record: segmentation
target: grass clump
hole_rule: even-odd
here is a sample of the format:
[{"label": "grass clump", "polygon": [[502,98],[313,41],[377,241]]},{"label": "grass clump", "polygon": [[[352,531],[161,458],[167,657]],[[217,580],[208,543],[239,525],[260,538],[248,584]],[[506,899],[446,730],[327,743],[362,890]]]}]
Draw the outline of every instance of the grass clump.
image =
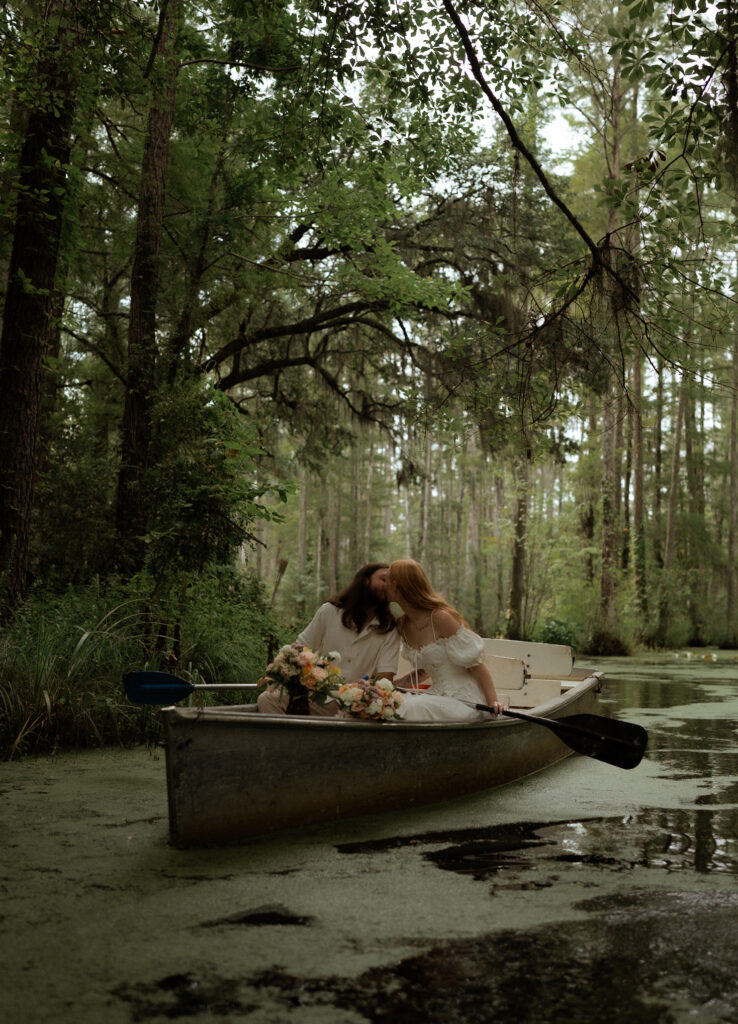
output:
[{"label": "grass clump", "polygon": [[[141,576],[126,584],[114,579],[72,589],[59,596],[36,590],[0,635],[0,755],[7,759],[23,753],[48,753],[59,749],[152,742],[158,735],[157,708],[130,704],[123,691],[122,676],[128,671],[145,667],[172,671],[192,682],[256,682],[275,646],[281,641],[259,579],[229,568],[213,568],[163,594],[150,579]],[[244,701],[243,692],[235,691],[232,700]]]}]

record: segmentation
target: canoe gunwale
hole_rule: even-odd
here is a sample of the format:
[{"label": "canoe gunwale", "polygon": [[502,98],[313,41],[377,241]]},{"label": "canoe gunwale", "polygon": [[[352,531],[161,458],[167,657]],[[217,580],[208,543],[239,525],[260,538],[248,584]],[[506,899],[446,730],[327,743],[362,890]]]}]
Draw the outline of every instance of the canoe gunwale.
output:
[{"label": "canoe gunwale", "polygon": [[[284,729],[300,728],[345,730],[358,729],[417,731],[425,732],[429,730],[454,731],[461,729],[467,731],[524,725],[524,722],[502,716],[484,721],[468,722],[407,722],[399,720],[380,721],[331,716],[297,716],[281,714],[264,714],[256,711],[256,705],[247,705],[190,707],[168,706],[161,709],[161,717],[172,725],[175,720],[206,721],[210,724],[221,722],[229,724],[239,721],[259,729],[273,727]],[[599,693],[601,673],[594,672],[583,679],[577,679],[557,697],[526,711],[531,716],[557,718],[565,714],[569,704],[578,702],[583,692],[595,684]],[[511,704],[512,711],[517,705]]]}]

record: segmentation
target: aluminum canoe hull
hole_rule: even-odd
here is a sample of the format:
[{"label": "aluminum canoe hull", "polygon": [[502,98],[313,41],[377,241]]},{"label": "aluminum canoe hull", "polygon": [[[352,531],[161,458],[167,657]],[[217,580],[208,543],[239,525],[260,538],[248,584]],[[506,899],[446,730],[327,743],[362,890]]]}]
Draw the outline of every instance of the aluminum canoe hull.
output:
[{"label": "aluminum canoe hull", "polygon": [[[170,839],[177,846],[221,844],[318,822],[429,804],[496,787],[540,771],[572,753],[550,729],[527,722],[505,718],[477,723],[379,723],[333,718],[260,715],[250,708],[168,708],[161,710],[165,730]],[[596,713],[599,677],[596,673],[567,689],[558,697],[534,709],[533,714],[555,719],[573,714]]]}]

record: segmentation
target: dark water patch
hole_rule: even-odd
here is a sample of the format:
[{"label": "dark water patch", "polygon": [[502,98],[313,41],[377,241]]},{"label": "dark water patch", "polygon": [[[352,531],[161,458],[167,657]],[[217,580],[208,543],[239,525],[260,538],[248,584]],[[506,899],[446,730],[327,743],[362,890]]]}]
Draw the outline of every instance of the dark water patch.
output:
[{"label": "dark water patch", "polygon": [[[341,1021],[340,1010],[356,1011],[374,1024],[491,1024],[514,1021],[553,1024],[606,1020],[621,1024],[674,1024],[689,1017],[704,1023],[738,1021],[738,987],[735,980],[735,963],[738,956],[738,931],[734,926],[738,895],[633,892],[590,901],[587,908],[598,912],[590,919],[521,932],[507,931],[444,943],[393,964],[369,970],[355,979],[305,979],[274,970],[249,978],[249,986],[278,995],[285,1005],[324,1005],[330,997],[336,1009],[334,1020]],[[695,970],[695,953],[700,950],[700,970]]]},{"label": "dark water patch", "polygon": [[224,1018],[234,1014],[250,1013],[256,1008],[256,1003],[242,1003],[238,997],[240,981],[220,978],[202,979],[191,973],[169,975],[156,982],[137,984],[122,984],[112,991],[112,995],[129,1005],[132,1021],[137,1022],[162,1017],[173,1020],[207,1014]]},{"label": "dark water patch", "polygon": [[[481,839],[471,842],[453,843],[439,850],[425,851],[423,857],[442,870],[469,875],[481,882],[494,877],[504,882],[507,875],[534,871],[555,870],[563,864],[581,865],[620,870],[632,870],[636,865],[644,863],[643,855],[628,844],[624,850],[620,843],[615,851],[609,852],[607,835],[622,824],[620,818],[583,821],[558,822],[553,825],[528,823],[527,829],[518,832],[517,839],[501,830],[495,838]],[[548,887],[548,881],[538,880],[534,888]]]},{"label": "dark water patch", "polygon": [[441,869],[469,875],[478,880],[483,880],[505,869],[524,869],[529,866],[529,861],[519,856],[513,856],[517,851],[545,845],[544,841],[523,846],[513,846],[491,842],[480,841],[476,843],[459,844],[437,851],[425,853],[424,857]]},{"label": "dark water patch", "polygon": [[[359,843],[343,844],[338,851],[349,854],[387,852],[403,847],[439,847],[420,850],[422,857],[440,869],[470,876],[480,882],[493,878],[511,888],[509,876],[515,876],[513,887],[520,887],[528,882],[518,876],[531,872],[555,871],[565,865],[588,867],[606,871],[632,871],[638,868],[659,869],[671,872],[724,873],[738,875],[738,809],[701,808],[697,810],[646,809],[624,817],[607,817],[546,822],[528,822],[443,832],[431,832]],[[536,888],[548,887],[549,881],[541,876],[532,885]]]},{"label": "dark water patch", "polygon": [[203,923],[198,927],[205,928],[219,927],[225,925],[271,926],[275,925],[308,926],[313,924],[314,918],[308,915],[296,915],[280,904],[268,904],[216,920]]},{"label": "dark water patch", "polygon": [[[506,844],[512,848],[521,848],[530,840],[538,842],[537,834],[541,829],[555,826],[573,824],[570,819],[551,822],[525,822],[467,828],[452,830],[435,830],[400,836],[340,844],[335,847],[340,854],[382,853],[406,847],[453,843],[460,844],[479,841],[499,842],[502,846]],[[582,824],[582,819],[576,819],[576,824]],[[591,819],[598,821],[603,819]]]}]

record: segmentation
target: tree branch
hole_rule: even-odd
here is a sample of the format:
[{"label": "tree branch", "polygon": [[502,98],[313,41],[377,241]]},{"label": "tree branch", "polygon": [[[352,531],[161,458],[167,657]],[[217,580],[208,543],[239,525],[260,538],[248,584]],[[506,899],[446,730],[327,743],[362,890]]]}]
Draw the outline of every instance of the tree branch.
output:
[{"label": "tree branch", "polygon": [[474,77],[491,103],[495,111],[503,122],[513,146],[526,160],[540,181],[545,193],[562,212],[588,247],[595,262],[599,264],[601,257],[600,249],[571,210],[559,196],[549,181],[545,172],[535,157],[519,136],[513,122],[485,79],[469,34],[451,0],[443,0],[444,5],[459,34]]},{"label": "tree branch", "polygon": [[241,334],[210,357],[205,364],[204,370],[208,372],[247,347],[254,345],[261,341],[284,337],[306,335],[327,327],[340,326],[349,326],[352,322],[352,314],[356,313],[377,312],[388,308],[388,301],[383,300],[379,302],[355,302],[327,310],[293,323],[260,328],[247,335]]}]

